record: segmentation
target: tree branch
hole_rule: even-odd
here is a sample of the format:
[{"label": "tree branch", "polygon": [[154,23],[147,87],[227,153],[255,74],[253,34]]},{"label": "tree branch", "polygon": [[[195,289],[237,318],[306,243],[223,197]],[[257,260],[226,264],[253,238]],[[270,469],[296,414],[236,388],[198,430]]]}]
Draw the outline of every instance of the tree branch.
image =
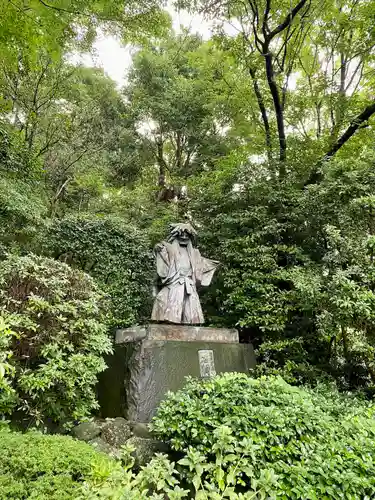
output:
[{"label": "tree branch", "polygon": [[[294,19],[301,10],[307,4],[308,0],[300,0],[298,4],[293,8],[285,18],[284,21],[271,31],[268,31],[267,24],[267,19],[265,20],[268,33],[262,45],[262,55],[265,60],[265,65],[267,81],[273,101],[277,124],[279,143],[280,177],[285,177],[285,165],[287,149],[285,130],[283,107],[283,103],[280,94],[276,81],[276,77],[274,67],[273,55],[271,51],[270,46],[272,39],[287,28],[289,28]],[[290,40],[288,32],[285,41],[286,47]],[[265,13],[268,17],[267,7]],[[285,55],[287,50],[285,46]],[[309,3],[307,8],[309,8]]]},{"label": "tree branch", "polygon": [[315,167],[311,173],[308,179],[304,184],[305,187],[310,184],[318,183],[322,180],[323,176],[321,172],[319,172],[319,167],[325,162],[331,160],[334,155],[341,149],[355,133],[359,129],[363,128],[364,123],[375,113],[375,101],[373,103],[367,106],[360,114],[356,116],[347,129],[336,142],[322,158],[317,163]]},{"label": "tree branch", "polygon": [[65,175],[69,169],[76,163],[88,152],[89,148],[86,148],[74,159],[66,166],[65,166],[62,171]]},{"label": "tree branch", "polygon": [[52,147],[60,142],[59,138],[55,140],[51,140],[46,142],[45,144],[39,151],[36,155],[36,159],[37,158],[41,156],[45,153],[46,153],[48,149],[52,148]]},{"label": "tree branch", "polygon": [[375,102],[365,108],[360,114],[356,116],[347,129],[330,149],[323,157],[322,161],[326,161],[332,158],[341,148],[355,133],[361,126],[365,122],[375,113]]},{"label": "tree branch", "polygon": [[83,13],[79,11],[72,11],[61,7],[57,7],[53,5],[48,4],[42,0],[39,0],[39,1],[42,5],[46,7],[57,11],[64,12],[71,14],[78,15],[82,15]]},{"label": "tree branch", "polygon": [[266,6],[263,18],[262,29],[263,35],[265,39],[266,39],[269,30],[268,29],[268,19],[271,7],[271,0],[266,0]]},{"label": "tree branch", "polygon": [[71,180],[71,179],[72,178],[68,177],[57,190],[53,200],[53,203],[55,203],[58,199],[60,195],[64,189]]},{"label": "tree branch", "polygon": [[279,33],[281,32],[290,25],[300,10],[304,7],[307,2],[307,0],[300,0],[300,1],[290,12],[285,18],[283,22],[273,30],[270,32],[267,38],[270,41]]}]

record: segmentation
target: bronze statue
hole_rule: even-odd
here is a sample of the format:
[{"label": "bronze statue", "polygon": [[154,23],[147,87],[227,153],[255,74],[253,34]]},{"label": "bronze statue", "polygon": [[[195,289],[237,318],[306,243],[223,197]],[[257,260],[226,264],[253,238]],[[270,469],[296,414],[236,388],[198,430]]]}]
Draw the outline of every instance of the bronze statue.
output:
[{"label": "bronze statue", "polygon": [[190,224],[183,223],[181,224],[172,224],[168,240],[157,244],[155,249],[158,283],[152,314],[152,320],[156,321],[183,324],[200,324],[205,323],[197,290],[197,286],[209,286],[219,262],[202,257],[198,249],[193,247],[197,234],[195,230]]}]

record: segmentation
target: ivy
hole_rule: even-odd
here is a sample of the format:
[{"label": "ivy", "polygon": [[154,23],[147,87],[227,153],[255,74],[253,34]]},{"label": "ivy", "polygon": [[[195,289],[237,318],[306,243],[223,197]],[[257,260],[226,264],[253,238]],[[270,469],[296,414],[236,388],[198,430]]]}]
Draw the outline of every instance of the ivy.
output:
[{"label": "ivy", "polygon": [[108,321],[111,326],[122,327],[148,319],[150,315],[151,299],[151,289],[153,277],[153,258],[146,235],[132,226],[124,224],[121,219],[114,217],[98,217],[87,215],[74,215],[52,222],[45,237],[46,251],[54,257],[88,273],[95,279],[106,294],[109,300]]}]

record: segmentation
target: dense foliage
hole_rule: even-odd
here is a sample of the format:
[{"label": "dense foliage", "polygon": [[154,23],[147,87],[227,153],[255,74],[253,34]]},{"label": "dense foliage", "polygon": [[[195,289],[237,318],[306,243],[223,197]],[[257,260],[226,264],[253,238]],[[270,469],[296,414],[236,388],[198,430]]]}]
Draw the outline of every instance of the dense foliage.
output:
[{"label": "dense foliage", "polygon": [[62,261],[91,275],[107,295],[109,308],[107,321],[111,326],[123,327],[148,318],[150,314],[150,308],[153,273],[153,261],[149,243],[145,234],[130,225],[125,225],[121,219],[113,217],[94,217],[75,215],[60,219],[56,219],[51,223],[45,236],[46,251],[55,258]]},{"label": "dense foliage", "polygon": [[177,472],[174,468],[174,463],[163,456],[155,457],[151,463],[138,473],[132,471],[134,461],[131,456],[132,449],[128,447],[124,452],[124,466],[109,457],[94,450],[92,446],[65,436],[52,435],[47,436],[35,431],[23,434],[12,432],[2,427],[0,434],[3,452],[0,458],[0,498],[12,500],[29,499],[45,500],[49,499],[60,500],[90,500],[97,498],[112,500],[119,499],[137,500],[144,498],[164,499],[166,494],[172,500],[177,500],[186,496],[187,491],[178,486]]},{"label": "dense foliage", "polygon": [[[371,154],[354,165],[348,160],[342,160],[331,166],[324,179],[319,184],[302,189],[297,176],[287,184],[265,178],[266,172],[258,178],[249,178],[243,169],[241,176],[246,176],[240,193],[232,191],[231,185],[241,180],[237,171],[231,172],[231,182],[226,175],[224,181],[213,174],[205,184],[207,188],[202,201],[211,208],[207,213],[199,213],[200,221],[204,222],[204,235],[206,250],[223,261],[223,270],[215,288],[206,299],[211,308],[213,321],[230,325],[236,322],[243,328],[243,334],[259,345],[265,341],[275,343],[275,348],[268,344],[275,355],[278,345],[284,346],[274,360],[281,369],[286,361],[296,361],[304,371],[309,371],[309,366],[335,377],[343,386],[352,388],[373,384],[373,305],[374,301],[372,233],[372,195],[374,187],[374,158]],[[200,202],[190,208],[200,210]],[[301,380],[308,381],[302,373]],[[292,346],[300,344],[297,350]],[[224,191],[225,197],[218,195]],[[282,352],[290,354],[282,357]]]},{"label": "dense foliage", "polygon": [[169,440],[175,450],[181,450],[187,455],[179,463],[197,488],[206,481],[219,491],[228,493],[228,487],[237,491],[262,491],[260,498],[317,499],[325,498],[340,499],[373,498],[375,491],[375,482],[373,476],[374,459],[373,442],[375,430],[374,421],[374,408],[355,398],[341,395],[325,386],[309,391],[291,386],[278,377],[268,377],[253,379],[241,374],[225,374],[208,381],[190,380],[185,388],[169,396],[161,405],[154,420],[153,427],[156,434],[165,440]]},{"label": "dense foliage", "polygon": [[[111,346],[100,308],[102,298],[92,279],[81,271],[75,271],[65,264],[54,260],[31,255],[26,257],[11,257],[0,264],[1,352],[0,357],[3,367],[0,377],[1,384],[7,384],[0,396],[0,412],[5,413],[18,410],[22,416],[36,423],[46,420],[63,424],[88,416],[93,409],[97,408],[95,389],[98,374],[106,368],[102,355],[110,352]],[[6,369],[7,377],[2,381]]]},{"label": "dense foliage", "polygon": [[177,500],[183,498],[208,499],[230,498],[234,500],[287,498],[340,499],[372,498],[375,488],[373,464],[374,408],[353,396],[339,394],[333,387],[321,386],[311,391],[291,386],[278,377],[252,379],[242,374],[226,374],[207,381],[190,380],[184,389],[170,396],[162,403],[153,425],[155,434],[170,442],[178,463],[169,460],[166,456],[158,455],[146,466],[135,472],[133,449],[129,444],[124,447],[121,463],[97,452],[89,445],[65,436],[47,436],[34,431],[25,433],[11,432],[4,425],[0,430],[2,453],[0,457],[0,497],[9,499],[32,498],[44,499],[51,498],[81,499],[106,498],[113,500],[148,498]]},{"label": "dense foliage", "polygon": [[50,498],[58,500],[76,498],[84,481],[88,479],[95,467],[104,466],[110,467],[112,461],[104,455],[99,454],[90,446],[85,443],[74,441],[71,437],[61,436],[47,436],[37,432],[29,432],[24,434],[12,432],[2,428],[0,435],[2,446],[2,451],[0,459],[0,499],[21,499],[32,498],[45,499]]},{"label": "dense foliage", "polygon": [[0,434],[2,445],[2,453],[0,459],[0,498],[12,500],[29,499],[45,500],[49,499],[60,500],[90,500],[97,498],[112,500],[137,500],[144,498],[164,499],[166,494],[172,500],[178,500],[186,496],[187,491],[178,486],[177,472],[174,468],[174,463],[163,456],[155,457],[151,463],[137,473],[133,472],[134,461],[131,456],[132,448],[124,449],[124,466],[105,455],[97,452],[90,445],[66,436],[47,436],[35,431],[23,434],[12,432],[2,427]]}]

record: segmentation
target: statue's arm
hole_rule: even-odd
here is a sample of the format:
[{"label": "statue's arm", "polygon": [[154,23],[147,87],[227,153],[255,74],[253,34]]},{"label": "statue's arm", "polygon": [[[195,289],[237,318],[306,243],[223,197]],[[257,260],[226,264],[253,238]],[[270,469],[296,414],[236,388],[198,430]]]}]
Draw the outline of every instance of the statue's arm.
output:
[{"label": "statue's arm", "polygon": [[216,270],[219,266],[220,262],[215,260],[204,258],[202,258],[202,274],[201,283],[199,283],[203,286],[209,286],[211,282],[214,274]]},{"label": "statue's arm", "polygon": [[168,276],[170,264],[169,260],[169,256],[165,242],[161,242],[154,247],[154,251],[156,259],[156,266],[157,274],[159,278],[164,279]]}]

